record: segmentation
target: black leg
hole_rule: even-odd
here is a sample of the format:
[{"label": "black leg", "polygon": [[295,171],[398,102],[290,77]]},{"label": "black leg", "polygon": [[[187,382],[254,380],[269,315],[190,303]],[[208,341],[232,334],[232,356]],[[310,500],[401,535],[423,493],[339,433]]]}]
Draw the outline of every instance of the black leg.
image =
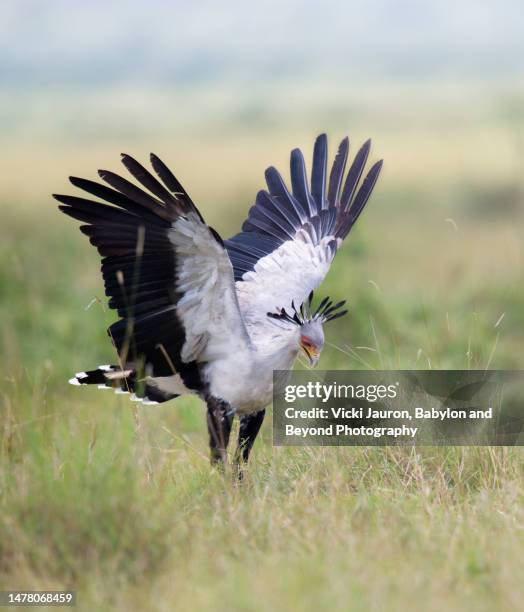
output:
[{"label": "black leg", "polygon": [[265,410],[263,410],[253,414],[245,415],[240,416],[240,425],[237,448],[235,454],[235,464],[237,465],[239,478],[242,478],[241,463],[247,463],[249,455],[264,419],[265,414]]},{"label": "black leg", "polygon": [[229,441],[233,415],[229,404],[225,402],[212,397],[207,398],[207,422],[209,435],[210,457],[212,464],[222,463],[226,463],[227,459],[227,448]]}]

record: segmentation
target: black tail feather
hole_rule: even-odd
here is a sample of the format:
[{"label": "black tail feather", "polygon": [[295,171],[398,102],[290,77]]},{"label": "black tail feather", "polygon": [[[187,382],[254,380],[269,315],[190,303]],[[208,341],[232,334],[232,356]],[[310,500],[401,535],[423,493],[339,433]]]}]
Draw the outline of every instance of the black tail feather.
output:
[{"label": "black tail feather", "polygon": [[161,403],[177,397],[178,395],[165,392],[137,377],[136,370],[132,369],[122,370],[119,366],[105,365],[101,365],[96,369],[75,374],[68,382],[73,385],[97,385],[99,389],[113,389],[116,393],[123,394],[130,394],[132,400],[139,401],[146,403]]}]

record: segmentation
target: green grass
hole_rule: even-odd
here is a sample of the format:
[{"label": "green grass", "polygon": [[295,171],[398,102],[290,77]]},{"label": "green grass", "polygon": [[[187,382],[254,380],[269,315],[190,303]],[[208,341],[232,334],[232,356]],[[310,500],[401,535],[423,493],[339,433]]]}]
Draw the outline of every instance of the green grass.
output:
[{"label": "green grass", "polygon": [[234,486],[230,475],[210,470],[205,453],[203,426],[187,426],[181,431],[181,419],[163,408],[155,412],[139,410],[135,420],[129,404],[105,398],[74,398],[60,394],[38,394],[17,409],[27,411],[22,418],[10,410],[4,424],[0,483],[2,494],[0,533],[1,583],[3,587],[77,588],[80,609],[203,609],[219,602],[224,609],[315,609],[320,605],[338,609],[470,609],[485,610],[517,608],[522,597],[523,481],[524,456],[516,449],[271,449],[267,427],[243,486]]},{"label": "green grass", "polygon": [[[0,383],[0,588],[76,588],[80,610],[196,610],[213,608],[248,610],[367,610],[518,609],[524,596],[524,455],[521,449],[491,448],[311,448],[272,448],[270,418],[257,442],[245,482],[240,486],[208,465],[203,406],[190,398],[159,406],[139,406],[110,393],[70,387],[65,383],[72,373],[114,359],[104,329],[115,319],[104,303],[97,256],[70,220],[60,217],[45,192],[20,206],[14,196],[3,203],[0,250],[0,339],[2,373]],[[340,254],[320,294],[349,299],[350,316],[328,326],[321,368],[523,368],[524,328],[522,192],[517,183],[486,176],[473,184],[458,184],[448,179],[428,185],[424,174],[400,186],[385,179],[370,207]],[[208,185],[200,208],[222,233],[236,225],[246,208],[245,198],[212,206],[212,185]]]}]

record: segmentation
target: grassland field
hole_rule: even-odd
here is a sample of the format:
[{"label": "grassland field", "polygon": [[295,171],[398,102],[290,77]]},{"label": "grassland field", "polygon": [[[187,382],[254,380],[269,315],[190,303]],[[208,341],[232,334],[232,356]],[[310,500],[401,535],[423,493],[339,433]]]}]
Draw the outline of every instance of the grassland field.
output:
[{"label": "grassland field", "polygon": [[[359,95],[343,90],[328,113],[320,101],[296,118],[289,109],[274,117],[267,109],[271,102],[285,109],[294,99],[284,92],[274,101],[245,103],[229,113],[226,94],[204,108],[204,92],[191,110],[182,95],[160,94],[78,97],[53,109],[53,99],[44,95],[29,103],[23,96],[14,110],[0,97],[0,125],[6,144],[0,152],[0,589],[77,589],[79,610],[294,610],[519,610],[524,600],[524,454],[520,448],[274,448],[271,443],[271,418],[266,420],[243,485],[209,467],[203,405],[189,397],[158,406],[140,406],[109,392],[69,387],[70,374],[114,359],[105,329],[116,317],[106,306],[97,255],[70,219],[60,216],[50,193],[72,191],[66,180],[69,173],[93,178],[99,166],[117,170],[121,150],[144,159],[151,149],[165,159],[195,199],[205,217],[224,237],[235,232],[262,182],[264,168],[271,163],[285,170],[289,149],[300,144],[308,159],[315,134],[326,127],[333,143],[349,130],[355,142],[374,135],[373,158],[385,157],[385,168],[373,199],[339,254],[319,294],[349,301],[350,315],[327,326],[327,343],[319,365],[323,369],[524,368],[524,200],[521,91],[504,90],[497,97],[475,87],[463,101],[444,85],[438,92],[405,88],[382,97],[373,87]],[[205,122],[194,117],[208,109]]]}]

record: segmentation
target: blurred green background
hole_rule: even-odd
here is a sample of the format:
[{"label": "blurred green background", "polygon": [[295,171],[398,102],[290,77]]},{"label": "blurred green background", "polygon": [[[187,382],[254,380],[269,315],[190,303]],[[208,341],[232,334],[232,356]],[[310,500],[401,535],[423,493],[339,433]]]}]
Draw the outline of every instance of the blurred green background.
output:
[{"label": "blurred green background", "polygon": [[[97,254],[71,220],[59,214],[50,193],[74,193],[67,176],[95,178],[98,167],[121,171],[119,153],[126,152],[144,161],[152,150],[172,168],[208,221],[224,238],[236,232],[263,183],[263,169],[273,164],[287,176],[289,151],[299,145],[310,162],[315,135],[327,131],[332,156],[341,138],[349,133],[353,154],[366,138],[373,138],[372,159],[386,160],[371,202],[336,259],[321,293],[349,301],[350,315],[330,325],[320,368],[523,368],[524,327],[524,78],[523,18],[519,2],[334,2],[189,3],[89,2],[4,1],[0,23],[0,348],[1,354],[0,575],[2,588],[80,588],[79,607],[107,609],[137,602],[146,609],[201,608],[219,599],[224,606],[243,609],[332,607],[338,609],[401,608],[409,586],[414,610],[433,593],[434,601],[461,608],[470,596],[478,609],[509,606],[518,600],[518,570],[522,557],[522,453],[498,449],[355,450],[351,449],[272,449],[269,419],[257,445],[249,483],[240,491],[208,468],[202,406],[187,399],[157,407],[142,407],[110,394],[67,386],[71,373],[114,360],[105,329],[116,317],[106,308]],[[104,578],[109,574],[118,586],[116,600]],[[380,556],[381,578],[367,570]],[[496,530],[502,534],[494,547],[487,535]]]}]

